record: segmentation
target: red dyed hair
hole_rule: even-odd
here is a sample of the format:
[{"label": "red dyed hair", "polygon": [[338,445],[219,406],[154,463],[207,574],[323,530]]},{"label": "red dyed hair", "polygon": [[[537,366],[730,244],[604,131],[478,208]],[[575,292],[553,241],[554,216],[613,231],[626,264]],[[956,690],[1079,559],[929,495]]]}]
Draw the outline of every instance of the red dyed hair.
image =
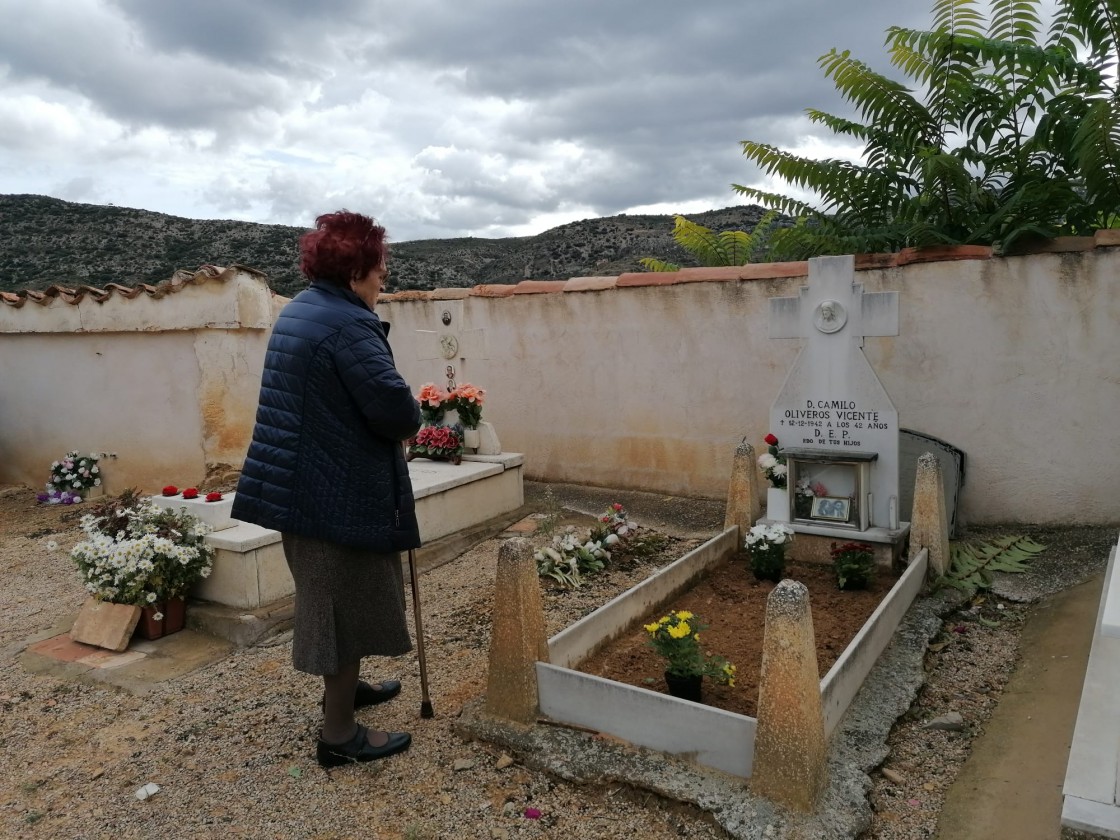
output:
[{"label": "red dyed hair", "polygon": [[388,248],[385,229],[372,218],[345,210],[319,216],[316,220],[316,229],[304,234],[299,241],[301,254],[300,270],[308,280],[327,282],[339,286],[348,287],[352,279],[360,279],[388,259]]}]

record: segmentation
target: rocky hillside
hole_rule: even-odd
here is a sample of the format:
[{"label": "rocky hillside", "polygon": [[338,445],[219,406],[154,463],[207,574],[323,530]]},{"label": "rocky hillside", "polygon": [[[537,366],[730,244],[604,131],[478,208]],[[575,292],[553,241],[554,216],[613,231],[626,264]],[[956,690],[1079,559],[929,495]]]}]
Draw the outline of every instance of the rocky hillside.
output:
[{"label": "rocky hillside", "polygon": [[[0,290],[41,289],[53,285],[160,283],[181,267],[192,269],[204,264],[251,266],[264,272],[275,290],[289,296],[305,285],[298,271],[297,243],[301,228],[234,221],[194,220],[122,207],[80,204],[35,195],[0,195]],[[637,260],[648,255],[690,265],[690,259],[671,239],[672,217],[667,215],[620,215],[565,224],[531,237],[491,239],[470,238],[422,240],[393,243],[392,280],[394,290],[467,287],[482,283],[511,283],[526,279],[564,279],[575,276],[610,275],[641,269]],[[752,230],[764,211],[756,206],[742,206],[690,215],[689,219],[716,230]]]}]

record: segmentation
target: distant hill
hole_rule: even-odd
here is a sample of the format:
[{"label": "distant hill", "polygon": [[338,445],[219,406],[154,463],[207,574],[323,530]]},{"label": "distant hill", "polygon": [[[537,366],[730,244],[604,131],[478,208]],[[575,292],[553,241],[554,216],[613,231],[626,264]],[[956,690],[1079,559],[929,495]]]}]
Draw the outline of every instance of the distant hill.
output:
[{"label": "distant hill", "polygon": [[[306,285],[298,270],[298,239],[304,228],[235,221],[194,220],[124,207],[81,204],[36,195],[0,195],[0,290],[41,289],[51,285],[159,283],[181,268],[193,269],[205,264],[250,266],[265,273],[276,292],[290,296]],[[688,265],[691,259],[671,239],[673,219],[671,215],[619,215],[572,222],[531,237],[434,239],[392,243],[392,273],[393,290],[468,287],[483,283],[515,283],[525,279],[565,279],[577,276],[610,275],[639,270],[638,258],[652,256]],[[752,230],[765,211],[758,206],[741,206],[688,215],[691,220],[716,230]]]}]

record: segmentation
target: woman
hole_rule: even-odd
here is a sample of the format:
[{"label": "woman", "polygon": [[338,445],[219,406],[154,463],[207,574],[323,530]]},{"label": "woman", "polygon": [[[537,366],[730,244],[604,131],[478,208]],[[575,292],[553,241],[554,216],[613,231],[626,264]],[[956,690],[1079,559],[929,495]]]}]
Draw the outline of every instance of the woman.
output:
[{"label": "woman", "polygon": [[324,677],[324,722],[317,745],[317,761],[326,767],[387,757],[410,747],[410,734],[370,731],[355,721],[354,708],[391,700],[401,689],[397,680],[370,684],[359,681],[361,657],[401,655],[412,649],[406,623],[401,551],[420,545],[411,484],[401,442],[413,436],[420,426],[419,403],[395,368],[384,325],[373,311],[388,274],[385,230],[367,216],[341,211],[316,218],[316,229],[302,236],[300,269],[311,285],[285,306],[275,324],[267,351],[255,427],[233,505],[233,517],[279,531],[296,589],[293,664],[297,670]]}]

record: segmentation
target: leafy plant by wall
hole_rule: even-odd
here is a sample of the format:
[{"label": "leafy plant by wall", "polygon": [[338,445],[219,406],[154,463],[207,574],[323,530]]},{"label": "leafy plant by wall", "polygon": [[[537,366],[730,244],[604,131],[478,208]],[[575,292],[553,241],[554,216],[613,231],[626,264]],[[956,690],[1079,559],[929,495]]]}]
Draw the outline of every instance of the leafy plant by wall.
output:
[{"label": "leafy plant by wall", "polygon": [[[734,266],[764,259],[768,239],[780,215],[774,211],[765,213],[751,232],[736,230],[718,232],[678,215],[674,217],[673,241],[691,255],[700,266]],[[656,272],[672,272],[681,269],[679,264],[645,256],[638,261],[648,270]]]},{"label": "leafy plant by wall", "polygon": [[895,250],[902,247],[942,244],[988,244],[1005,251],[1023,240],[1089,232],[1120,224],[1120,90],[1117,85],[1117,36],[1120,29],[1120,0],[1059,0],[1048,28],[1042,23],[1043,0],[992,0],[985,11],[976,0],[935,0],[931,30],[889,28],[887,39],[891,60],[918,91],[878,73],[846,51],[833,50],[819,59],[820,67],[860,115],[853,121],[810,108],[809,117],[841,136],[864,143],[861,162],[807,159],[754,140],[742,141],[743,153],[766,173],[819,198],[816,204],[750,186],[732,185],[740,194],[798,219],[797,225],[772,236],[773,259],[802,258],[821,254]]}]

